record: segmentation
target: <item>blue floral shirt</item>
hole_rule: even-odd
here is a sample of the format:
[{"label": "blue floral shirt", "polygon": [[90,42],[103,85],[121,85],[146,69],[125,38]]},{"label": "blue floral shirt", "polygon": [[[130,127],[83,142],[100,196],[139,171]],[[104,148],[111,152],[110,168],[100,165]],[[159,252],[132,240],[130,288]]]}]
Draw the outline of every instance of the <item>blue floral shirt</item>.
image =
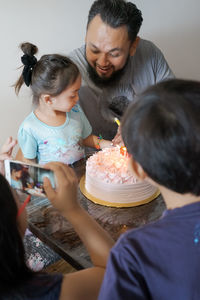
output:
[{"label": "blue floral shirt", "polygon": [[20,126],[18,133],[18,141],[21,149],[25,158],[30,159],[34,159],[36,158],[39,164],[44,164],[51,161],[57,161],[62,162],[67,164],[71,164],[79,160],[84,157],[84,149],[81,145],[81,140],[87,138],[91,134],[92,130],[91,126],[84,113],[78,104],[73,107],[71,111],[66,113],[66,119],[65,123],[60,126],[50,126],[46,124],[39,120],[33,112],[29,114]]}]

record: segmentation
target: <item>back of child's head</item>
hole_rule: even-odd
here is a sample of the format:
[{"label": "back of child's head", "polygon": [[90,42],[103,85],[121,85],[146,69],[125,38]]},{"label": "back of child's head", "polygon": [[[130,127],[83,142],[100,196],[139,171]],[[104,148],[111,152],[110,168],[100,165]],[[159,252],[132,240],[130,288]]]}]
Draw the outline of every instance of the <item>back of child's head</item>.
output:
[{"label": "back of child's head", "polygon": [[0,294],[2,297],[4,293],[9,292],[14,289],[32,276],[32,272],[27,268],[25,261],[25,255],[23,243],[18,227],[17,212],[17,206],[12,192],[10,186],[5,178],[0,174],[0,201],[1,205],[0,214],[0,274]]},{"label": "back of child's head", "polygon": [[22,73],[15,85],[15,90],[18,95],[21,87],[24,83],[28,86],[30,85],[33,95],[33,99],[36,104],[42,94],[47,94],[52,96],[56,96],[63,92],[65,89],[75,82],[79,75],[80,74],[78,68],[68,57],[56,54],[43,55],[38,62],[34,55],[38,52],[38,48],[34,45],[30,43],[24,43],[20,45],[20,47],[24,54],[21,58],[21,60],[24,66]]},{"label": "back of child's head", "polygon": [[200,174],[200,118],[199,114],[200,110],[200,82],[174,79],[160,83],[147,89],[142,95],[140,95],[137,101],[129,106],[123,118],[122,125],[122,136],[128,151],[133,157],[133,159],[139,163],[150,178],[169,189],[182,194],[187,193],[191,193],[195,195],[200,195],[200,186],[199,182]]}]

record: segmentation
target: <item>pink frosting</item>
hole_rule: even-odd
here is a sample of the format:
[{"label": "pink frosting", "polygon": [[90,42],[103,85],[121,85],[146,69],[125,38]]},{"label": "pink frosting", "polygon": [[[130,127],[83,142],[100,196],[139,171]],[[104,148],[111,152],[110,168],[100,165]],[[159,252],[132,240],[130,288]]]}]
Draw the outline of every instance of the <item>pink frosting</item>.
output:
[{"label": "pink frosting", "polygon": [[100,151],[91,156],[87,161],[86,166],[86,171],[89,176],[100,180],[103,182],[107,183],[118,184],[132,184],[137,182],[137,179],[132,175],[128,169],[128,160],[127,156],[121,154],[120,152],[120,148],[118,147],[114,147],[112,148],[107,148]]}]

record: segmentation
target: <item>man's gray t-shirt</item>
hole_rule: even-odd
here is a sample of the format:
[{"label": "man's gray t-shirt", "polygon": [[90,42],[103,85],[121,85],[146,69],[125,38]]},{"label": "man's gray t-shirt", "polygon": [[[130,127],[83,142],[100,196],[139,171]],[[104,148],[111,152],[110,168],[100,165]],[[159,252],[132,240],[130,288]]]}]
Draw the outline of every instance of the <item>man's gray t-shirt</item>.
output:
[{"label": "man's gray t-shirt", "polygon": [[87,69],[88,64],[85,57],[85,46],[74,50],[69,55],[69,56],[79,68],[82,78],[82,85],[79,94],[79,98],[80,104],[92,127],[93,133],[97,135],[102,134],[103,138],[108,139],[112,139],[115,135],[117,130],[117,126],[111,117],[114,116],[109,108],[114,103],[118,103],[124,99],[128,102],[134,101],[135,97],[145,90],[149,86],[167,79],[173,78],[174,76],[165,59],[162,53],[152,42],[140,39],[135,55],[131,57],[123,72],[123,74],[117,83],[100,88],[90,79]]}]

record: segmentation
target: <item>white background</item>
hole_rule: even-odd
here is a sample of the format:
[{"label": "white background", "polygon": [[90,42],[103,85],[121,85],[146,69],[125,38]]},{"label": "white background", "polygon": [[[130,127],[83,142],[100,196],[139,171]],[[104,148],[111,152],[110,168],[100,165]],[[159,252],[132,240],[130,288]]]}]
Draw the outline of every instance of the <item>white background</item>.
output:
[{"label": "white background", "polygon": [[[85,32],[88,12],[93,0],[36,0],[32,1],[28,0],[0,0],[0,36],[1,40],[0,53],[0,89],[1,93],[0,98],[0,144],[10,135],[16,138],[18,127],[25,117],[31,110],[31,100],[29,88],[22,88],[19,98],[16,95],[12,86],[21,72],[21,70],[16,69],[21,66],[20,58],[22,54],[18,47],[21,42],[28,41],[37,45],[39,49],[38,58],[43,54],[54,53],[66,54],[84,43]],[[137,0],[133,1],[142,12],[144,20],[140,33],[141,37],[151,40],[161,49],[174,73],[178,77],[198,80],[200,71],[200,19],[199,15],[200,9],[200,0]]]}]

